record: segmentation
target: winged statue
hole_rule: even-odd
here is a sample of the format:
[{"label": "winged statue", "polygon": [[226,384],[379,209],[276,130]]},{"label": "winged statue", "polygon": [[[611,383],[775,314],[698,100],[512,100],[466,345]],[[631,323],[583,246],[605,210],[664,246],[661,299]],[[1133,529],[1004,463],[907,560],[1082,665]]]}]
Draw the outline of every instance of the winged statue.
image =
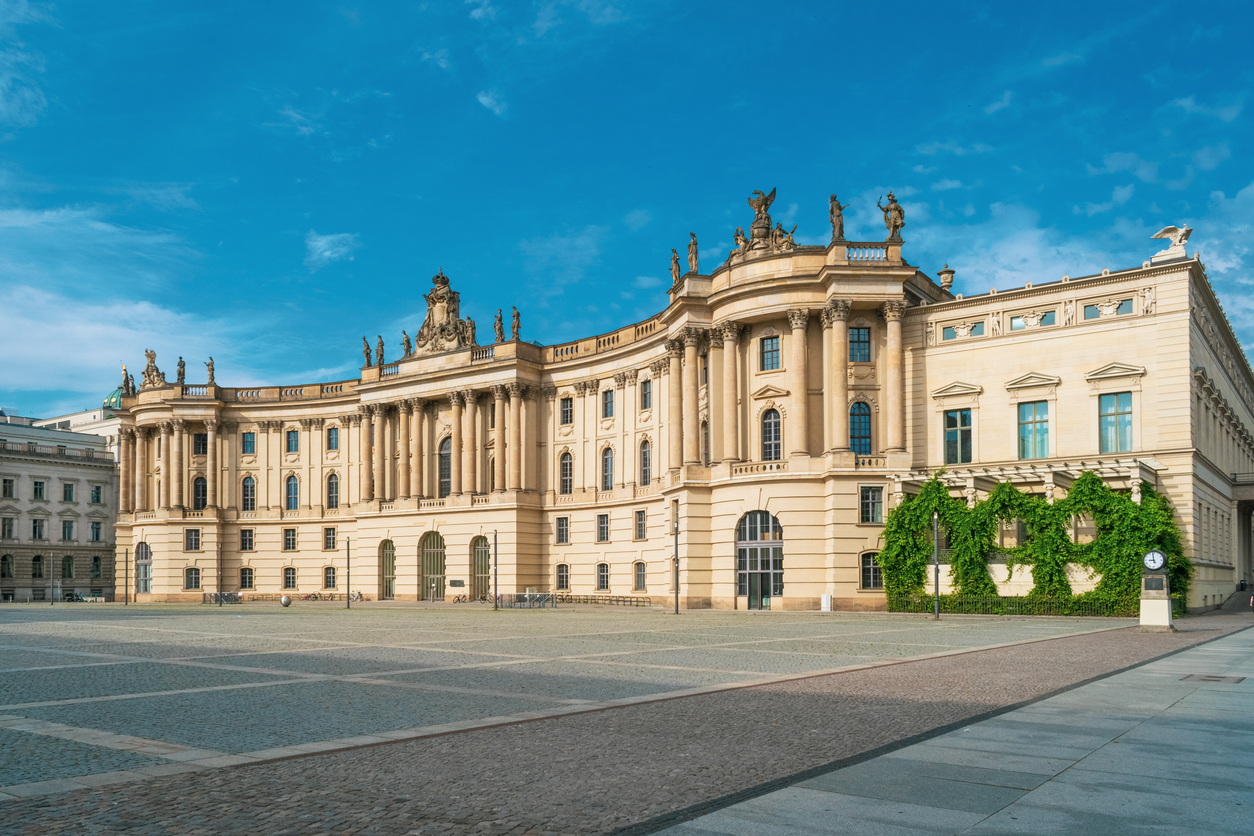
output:
[{"label": "winged statue", "polygon": [[1183,248],[1192,233],[1193,229],[1185,225],[1180,227],[1174,226],[1167,226],[1152,236],[1151,239],[1165,239],[1170,241],[1170,248]]},{"label": "winged statue", "polygon": [[754,190],[752,194],[756,196],[748,198],[748,203],[754,210],[757,217],[760,217],[769,211],[769,207],[773,202],[776,195],[776,188],[773,188],[769,195],[765,194],[759,190]]}]

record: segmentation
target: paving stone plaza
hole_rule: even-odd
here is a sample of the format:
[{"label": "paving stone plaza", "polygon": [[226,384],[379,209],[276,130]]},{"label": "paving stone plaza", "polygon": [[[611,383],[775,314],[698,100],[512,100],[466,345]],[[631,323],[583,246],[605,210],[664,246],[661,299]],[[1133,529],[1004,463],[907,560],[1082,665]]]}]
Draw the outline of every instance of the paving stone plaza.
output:
[{"label": "paving stone plaza", "polygon": [[[773,815],[736,819],[737,801],[761,804],[797,782],[831,781],[832,770],[1091,679],[1217,638],[1250,655],[1249,613],[1187,618],[1179,635],[1137,633],[1126,620],[908,616],[883,614],[666,612],[596,608],[492,612],[481,605],[343,608],[299,601],[286,611],[278,606],[19,606],[0,609],[0,827],[2,833],[170,832],[485,833],[750,832],[775,821],[779,832],[796,832],[803,822]],[[815,832],[958,832],[970,817],[923,816],[940,830],[879,820],[874,829],[838,829],[813,810]],[[1089,685],[1054,698],[1071,701],[1042,722],[1063,723]],[[980,811],[1003,796],[1007,805],[1024,792],[1001,788],[980,797]],[[897,764],[880,757],[870,781],[883,786]],[[1028,734],[1020,754],[1049,759]],[[1248,719],[1233,734],[1250,738]],[[973,767],[969,759],[932,761]]]}]

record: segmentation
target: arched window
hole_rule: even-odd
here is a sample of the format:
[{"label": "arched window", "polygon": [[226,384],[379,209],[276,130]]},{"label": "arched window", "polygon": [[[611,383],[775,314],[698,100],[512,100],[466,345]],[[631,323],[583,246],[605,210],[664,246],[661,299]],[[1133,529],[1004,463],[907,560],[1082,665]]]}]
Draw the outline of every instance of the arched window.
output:
[{"label": "arched window", "polygon": [[380,600],[390,600],[395,598],[396,574],[396,566],[395,545],[391,539],[382,541],[379,545],[379,552]]},{"label": "arched window", "polygon": [[10,579],[14,577],[14,560],[12,555],[4,555],[0,557],[0,578],[6,578]]},{"label": "arched window", "polygon": [[762,415],[762,461],[773,461],[781,459],[781,424],[779,411],[775,409],[769,409]]},{"label": "arched window", "polygon": [[242,485],[242,494],[241,499],[242,511],[256,511],[256,487],[254,478],[250,476],[244,478]]},{"label": "arched window", "polygon": [[556,565],[556,588],[559,590],[570,590],[569,565],[564,563]]},{"label": "arched window", "polygon": [[74,557],[66,555],[68,556],[63,556],[61,563],[61,575],[62,579],[74,579]]},{"label": "arched window", "polygon": [[472,559],[472,573],[470,599],[475,600],[485,600],[490,592],[491,568],[491,551],[488,539],[482,535],[473,540],[471,545]]},{"label": "arched window", "polygon": [[596,569],[596,589],[599,591],[609,591],[609,567],[607,563],[598,563]]},{"label": "arched window", "polygon": [[296,476],[293,475],[286,478],[286,510],[294,511],[298,509],[299,505],[299,482]]},{"label": "arched window", "polygon": [[850,448],[856,454],[868,454],[872,453],[871,440],[871,409],[867,403],[858,401],[852,404],[849,415],[850,421]]},{"label": "arched window", "polygon": [[641,592],[646,591],[646,564],[643,562],[635,562],[633,569],[633,591]]},{"label": "arched window", "polygon": [[338,509],[339,503],[339,482],[338,475],[334,474],[330,474],[327,478],[326,505],[327,509]]},{"label": "arched window", "polygon": [[420,544],[421,560],[421,596],[423,600],[443,601],[445,596],[446,552],[445,540],[439,532],[431,531],[426,534]]},{"label": "arched window", "polygon": [[736,529],[737,595],[747,597],[748,609],[771,609],[771,598],[782,596],[784,586],[783,565],[782,527],[778,519],[766,511],[752,511],[742,517]]},{"label": "arched window", "polygon": [[559,473],[559,493],[563,495],[569,495],[573,493],[573,456],[568,452],[562,454],[560,458]]},{"label": "arched window", "polygon": [[44,577],[44,560],[42,556],[37,555],[32,558],[32,564],[31,577],[34,579],[40,579]]},{"label": "arched window", "polygon": [[883,584],[882,570],[877,561],[878,553],[868,552],[861,555],[861,589],[883,589]]},{"label": "arched window", "polygon": [[192,506],[193,510],[204,510],[207,504],[207,480],[203,477],[197,477],[193,480],[192,489]]},{"label": "arched window", "polygon": [[147,594],[151,592],[152,567],[152,551],[150,546],[145,542],[140,541],[136,546],[135,553],[135,592],[141,594]]},{"label": "arched window", "polygon": [[613,488],[613,482],[614,454],[612,448],[607,447],[603,451],[601,457],[601,491],[611,491]]},{"label": "arched window", "polygon": [[649,440],[643,440],[640,445],[639,479],[638,482],[641,485],[648,485],[651,481],[651,446]]},{"label": "arched window", "polygon": [[188,567],[185,571],[185,589],[190,590],[196,590],[200,589],[200,569],[195,567]]},{"label": "arched window", "polygon": [[440,442],[438,449],[438,497],[443,498],[449,496],[451,491],[451,439],[447,437]]}]

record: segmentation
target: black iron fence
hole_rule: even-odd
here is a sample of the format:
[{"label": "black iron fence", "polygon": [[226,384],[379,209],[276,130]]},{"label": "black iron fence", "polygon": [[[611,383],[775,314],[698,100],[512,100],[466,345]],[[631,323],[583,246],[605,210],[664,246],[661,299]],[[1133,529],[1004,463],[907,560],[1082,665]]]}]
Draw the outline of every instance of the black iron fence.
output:
[{"label": "black iron fence", "polygon": [[542,608],[556,608],[558,602],[556,594],[545,592],[535,593],[503,593],[497,595],[497,605],[501,608],[529,609]]},{"label": "black iron fence", "polygon": [[651,598],[644,596],[625,596],[557,594],[556,597],[559,603],[580,604],[591,604],[642,607],[652,607]]},{"label": "black iron fence", "polygon": [[[1016,615],[1096,617],[1137,617],[1139,613],[1139,601],[1110,601],[1087,599],[1082,597],[1054,598],[1031,596],[983,596],[948,594],[939,596],[940,612],[948,614]],[[934,599],[932,595],[888,595],[888,608],[889,612],[930,613],[934,612]]]},{"label": "black iron fence", "polygon": [[243,603],[243,599],[240,593],[236,592],[224,592],[220,593],[203,593],[202,599],[202,603],[209,604],[239,604]]}]

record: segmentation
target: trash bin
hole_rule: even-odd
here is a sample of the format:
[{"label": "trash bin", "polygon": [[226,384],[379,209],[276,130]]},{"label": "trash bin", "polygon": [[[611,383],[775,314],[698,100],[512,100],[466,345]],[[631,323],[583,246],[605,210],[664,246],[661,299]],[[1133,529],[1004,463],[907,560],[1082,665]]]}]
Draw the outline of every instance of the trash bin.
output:
[{"label": "trash bin", "polygon": [[832,611],[832,594],[821,594],[821,611],[828,612]]},{"label": "trash bin", "polygon": [[1247,591],[1247,583],[1246,579],[1241,579],[1240,584],[1240,591]]}]

